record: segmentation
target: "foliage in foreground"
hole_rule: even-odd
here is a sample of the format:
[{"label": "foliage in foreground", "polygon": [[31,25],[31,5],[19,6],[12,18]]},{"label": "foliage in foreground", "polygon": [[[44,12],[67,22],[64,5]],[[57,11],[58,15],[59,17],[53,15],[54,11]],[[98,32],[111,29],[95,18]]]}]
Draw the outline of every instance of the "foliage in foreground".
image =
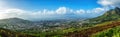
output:
[{"label": "foliage in foreground", "polygon": [[19,33],[14,32],[6,29],[0,28],[0,37],[36,37],[34,36],[25,34]]},{"label": "foliage in foreground", "polygon": [[118,27],[111,28],[107,30],[100,32],[97,33],[92,35],[91,37],[120,37],[120,26],[116,26]]}]

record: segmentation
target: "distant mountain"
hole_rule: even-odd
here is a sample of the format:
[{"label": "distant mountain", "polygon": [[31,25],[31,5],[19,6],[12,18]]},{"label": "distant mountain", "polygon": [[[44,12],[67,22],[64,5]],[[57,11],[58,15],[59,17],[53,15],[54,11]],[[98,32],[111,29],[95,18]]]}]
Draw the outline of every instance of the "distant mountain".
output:
[{"label": "distant mountain", "polygon": [[30,21],[18,18],[9,18],[7,19],[2,19],[1,18],[0,23],[12,23],[10,24],[14,23],[12,24],[18,23],[22,23],[26,24],[29,23],[33,23]]},{"label": "distant mountain", "polygon": [[30,28],[33,24],[33,22],[26,20],[18,18],[10,18],[6,19],[1,19],[0,22],[0,28],[11,29],[12,30],[25,29]]}]

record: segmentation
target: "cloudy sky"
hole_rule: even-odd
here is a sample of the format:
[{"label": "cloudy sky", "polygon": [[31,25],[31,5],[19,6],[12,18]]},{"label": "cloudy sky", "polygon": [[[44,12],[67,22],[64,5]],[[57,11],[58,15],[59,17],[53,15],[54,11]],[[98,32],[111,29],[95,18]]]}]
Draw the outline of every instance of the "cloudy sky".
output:
[{"label": "cloudy sky", "polygon": [[31,20],[38,20],[53,19],[61,19],[76,18],[83,18],[96,17],[101,15],[106,11],[115,7],[120,7],[120,0],[0,0],[0,19],[10,18],[14,18],[14,17],[26,19]]}]

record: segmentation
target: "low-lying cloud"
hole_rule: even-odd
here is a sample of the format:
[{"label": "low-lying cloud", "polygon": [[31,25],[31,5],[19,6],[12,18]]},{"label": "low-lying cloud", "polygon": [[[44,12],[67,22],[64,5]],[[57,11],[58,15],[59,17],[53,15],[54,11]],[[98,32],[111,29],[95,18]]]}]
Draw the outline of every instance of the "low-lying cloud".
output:
[{"label": "low-lying cloud", "polygon": [[15,8],[11,8],[7,7],[7,4],[2,1],[1,3],[0,1],[0,19],[11,18],[18,17],[16,18],[21,18],[29,20],[39,20],[52,19],[65,19],[69,18],[67,19],[71,18],[80,17],[78,18],[89,17],[95,17],[101,15],[106,11],[110,9],[108,8],[120,7],[120,0],[99,0],[96,2],[102,6],[104,7],[102,7],[94,8],[90,10],[86,10],[82,9],[75,10],[68,7],[58,7],[58,8],[54,10],[50,10],[46,9],[35,11],[28,11],[23,9]]},{"label": "low-lying cloud", "polygon": [[82,16],[96,14],[98,14],[103,11],[105,10],[102,8],[97,8],[90,10],[82,10],[84,9],[75,10],[65,7],[59,7],[58,9],[54,10],[49,10],[45,9],[37,11],[31,12],[33,11],[28,11],[20,9],[15,9],[17,8],[13,9],[8,9],[0,10],[0,16],[1,14],[0,19],[8,18],[12,18],[16,17],[30,20],[35,20],[46,19],[50,19],[63,18],[67,18],[64,16],[72,16],[70,17],[75,16],[77,17]]}]

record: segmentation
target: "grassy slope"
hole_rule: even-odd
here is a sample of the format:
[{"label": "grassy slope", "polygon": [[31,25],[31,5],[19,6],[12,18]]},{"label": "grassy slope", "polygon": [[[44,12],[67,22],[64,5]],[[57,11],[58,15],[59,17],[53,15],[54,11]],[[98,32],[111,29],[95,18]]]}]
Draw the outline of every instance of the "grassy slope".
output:
[{"label": "grassy slope", "polygon": [[119,26],[105,30],[101,32],[99,32],[95,34],[91,35],[91,37],[120,37],[120,26]]},{"label": "grassy slope", "polygon": [[[90,37],[90,35],[95,33],[103,31],[108,29],[111,28],[118,26],[119,26],[120,21],[110,21],[102,23],[90,28],[83,30],[79,32],[75,32],[67,36],[70,37],[78,37],[79,36],[80,37],[80,36],[83,37]],[[76,36],[76,35],[77,35],[77,36]]]},{"label": "grassy slope", "polygon": [[[96,33],[90,36],[93,37],[120,37],[120,26],[119,26],[105,30],[101,32]],[[102,24],[96,25],[97,26],[103,25],[114,22],[116,21],[109,21],[111,22],[106,22]],[[119,20],[115,20],[119,22],[120,22]]]}]

